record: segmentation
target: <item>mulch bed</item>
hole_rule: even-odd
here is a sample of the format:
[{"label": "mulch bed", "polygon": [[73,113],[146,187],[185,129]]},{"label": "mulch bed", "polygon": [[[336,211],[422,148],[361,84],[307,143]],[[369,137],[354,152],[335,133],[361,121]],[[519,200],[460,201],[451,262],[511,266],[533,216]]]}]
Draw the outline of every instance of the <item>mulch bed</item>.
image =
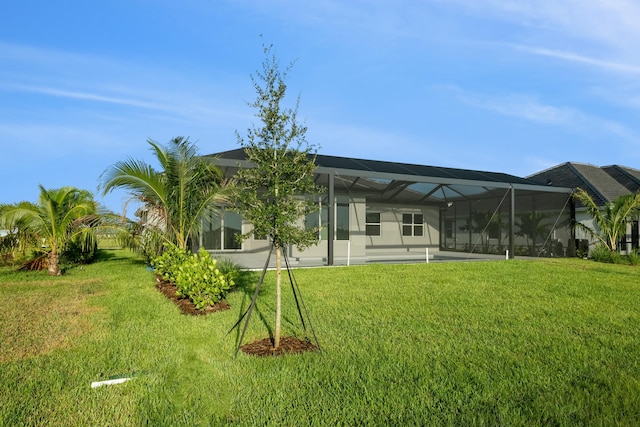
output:
[{"label": "mulch bed", "polygon": [[261,340],[246,344],[240,347],[244,353],[255,356],[280,356],[290,354],[301,353],[307,351],[314,351],[318,350],[318,347],[309,341],[300,339],[295,337],[281,337],[280,342],[280,346],[276,349],[274,349],[270,338],[266,338]]},{"label": "mulch bed", "polygon": [[[241,349],[244,353],[255,356],[279,356],[300,353],[307,351],[315,351],[319,348],[308,340],[304,340],[294,337],[281,337],[280,342],[280,346],[276,349],[273,348],[273,344],[270,338],[267,338],[243,345]],[[169,299],[179,307],[183,314],[190,315],[204,315],[216,312],[230,309],[230,305],[225,301],[220,301],[214,305],[201,310],[196,309],[192,301],[187,298],[179,298],[176,294],[177,289],[176,285],[157,277],[157,281],[156,288]]]}]

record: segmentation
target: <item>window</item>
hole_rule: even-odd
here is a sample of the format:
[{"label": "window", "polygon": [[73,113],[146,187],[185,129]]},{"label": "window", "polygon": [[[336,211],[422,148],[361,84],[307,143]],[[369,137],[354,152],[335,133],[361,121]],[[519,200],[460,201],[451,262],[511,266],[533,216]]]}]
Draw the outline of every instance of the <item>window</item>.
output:
[{"label": "window", "polygon": [[381,214],[378,212],[366,212],[366,236],[381,236],[381,223],[380,218]]},{"label": "window", "polygon": [[[319,201],[319,210],[308,215],[305,219],[305,227],[307,230],[315,227],[320,227],[319,235],[318,236],[319,240],[328,240],[328,206],[326,198]],[[336,203],[335,233],[334,240],[349,240],[349,203]]]},{"label": "window", "polygon": [[423,236],[423,227],[424,220],[422,214],[410,214],[404,213],[402,221],[402,236]]},{"label": "window", "polygon": [[327,207],[326,200],[319,200],[318,203],[319,209],[306,216],[305,221],[305,228],[308,230],[312,228],[319,228],[318,237],[319,240],[326,240],[328,237],[327,224],[328,226],[328,212]]},{"label": "window", "polygon": [[232,212],[226,212],[223,214],[215,214],[207,221],[205,221],[203,233],[203,245],[205,249],[212,250],[234,250],[241,249],[241,244],[238,238],[242,231],[242,219],[239,214]]}]

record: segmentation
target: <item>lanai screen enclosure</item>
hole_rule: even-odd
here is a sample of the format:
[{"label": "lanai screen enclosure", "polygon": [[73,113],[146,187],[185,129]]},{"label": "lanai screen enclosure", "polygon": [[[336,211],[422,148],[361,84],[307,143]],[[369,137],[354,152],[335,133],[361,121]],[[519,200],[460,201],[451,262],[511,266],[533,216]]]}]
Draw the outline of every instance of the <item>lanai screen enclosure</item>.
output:
[{"label": "lanai screen enclosure", "polygon": [[[329,265],[350,263],[408,261],[432,259],[448,259],[529,256],[562,257],[575,255],[575,241],[570,224],[575,215],[571,197],[572,189],[539,185],[525,179],[507,174],[330,156],[319,154],[316,158],[316,182],[326,188],[326,193],[318,198],[318,212],[306,218],[307,226],[321,226],[318,245],[301,252],[294,247],[288,248],[290,258],[302,265]],[[261,265],[269,248],[269,242],[257,236],[240,243],[236,236],[251,230],[252,226],[236,213],[228,211],[207,220],[198,245],[216,253],[221,253],[247,266]],[[241,148],[205,157],[221,168],[227,177],[233,176],[239,167],[250,167]]]}]

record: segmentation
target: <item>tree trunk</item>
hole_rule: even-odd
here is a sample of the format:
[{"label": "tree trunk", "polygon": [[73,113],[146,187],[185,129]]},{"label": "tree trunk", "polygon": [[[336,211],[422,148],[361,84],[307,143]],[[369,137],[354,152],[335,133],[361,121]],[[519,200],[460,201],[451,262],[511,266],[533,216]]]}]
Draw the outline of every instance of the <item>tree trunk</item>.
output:
[{"label": "tree trunk", "polygon": [[277,349],[280,344],[281,320],[281,252],[282,248],[278,245],[276,245],[276,315],[274,333],[274,342],[273,346]]},{"label": "tree trunk", "polygon": [[61,272],[59,266],[59,257],[57,251],[54,249],[49,253],[48,258],[48,269],[49,275],[53,276],[57,276],[61,275]]}]

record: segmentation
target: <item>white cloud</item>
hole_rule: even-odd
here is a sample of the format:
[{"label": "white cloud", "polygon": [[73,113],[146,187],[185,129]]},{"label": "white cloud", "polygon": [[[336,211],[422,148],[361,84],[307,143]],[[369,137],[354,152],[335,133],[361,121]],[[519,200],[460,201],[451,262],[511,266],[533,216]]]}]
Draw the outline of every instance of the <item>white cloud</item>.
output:
[{"label": "white cloud", "polygon": [[[637,73],[640,66],[640,51],[637,47],[637,42],[640,38],[640,3],[635,0],[486,0],[479,1],[457,0],[433,0],[434,2],[455,7],[473,17],[510,25],[510,30],[496,33],[498,39],[488,39],[483,41],[497,42],[518,45],[532,53],[617,71]],[[471,25],[467,33],[472,36],[475,26]]]},{"label": "white cloud", "polygon": [[167,106],[163,104],[154,103],[131,98],[122,98],[86,92],[60,89],[61,88],[32,86],[17,84],[8,84],[6,85],[0,85],[0,89],[4,88],[5,90],[29,92],[76,100],[93,101],[103,103],[107,103],[147,109],[162,110],[168,110]]},{"label": "white cloud", "polygon": [[[39,141],[45,146],[52,141],[88,141],[84,144],[107,145],[115,139],[131,139],[133,130],[141,144],[146,137],[165,139],[178,135],[190,136],[195,140],[207,140],[214,134],[217,141],[235,141],[234,130],[249,121],[251,117],[233,76],[228,80],[206,80],[193,69],[183,72],[152,65],[124,62],[112,58],[9,44],[0,42],[0,93],[4,102],[0,102],[0,109],[4,109],[0,132],[6,137]],[[25,109],[10,102],[12,97],[20,101],[33,96],[42,98]],[[248,80],[242,87],[251,90]]]},{"label": "white cloud", "polygon": [[640,74],[640,65],[636,66],[636,65],[619,62],[604,60],[575,53],[538,47],[518,45],[520,46],[514,46],[516,49],[542,56],[550,57],[566,61],[584,64],[619,73],[636,74]]},{"label": "white cloud", "polygon": [[630,141],[637,144],[640,140],[637,134],[619,122],[601,118],[581,111],[571,107],[550,105],[540,102],[537,97],[530,95],[512,94],[497,96],[467,92],[455,86],[442,87],[452,92],[462,102],[473,107],[495,112],[501,115],[514,117],[541,124],[559,127],[567,131],[588,135],[594,132],[603,133]]},{"label": "white cloud", "polygon": [[[281,0],[268,4],[249,0],[242,3],[248,8],[272,15],[274,19],[284,19],[311,24],[325,34],[347,35],[343,41],[365,43],[380,49],[395,45],[395,40],[421,42],[433,40],[479,44],[506,45],[517,48],[524,52],[570,62],[580,66],[593,67],[618,73],[640,74],[640,49],[636,48],[640,36],[640,2],[632,0],[402,0],[391,2],[382,0],[354,1],[323,0],[308,2]],[[416,45],[415,55],[421,55],[420,46]]]}]

